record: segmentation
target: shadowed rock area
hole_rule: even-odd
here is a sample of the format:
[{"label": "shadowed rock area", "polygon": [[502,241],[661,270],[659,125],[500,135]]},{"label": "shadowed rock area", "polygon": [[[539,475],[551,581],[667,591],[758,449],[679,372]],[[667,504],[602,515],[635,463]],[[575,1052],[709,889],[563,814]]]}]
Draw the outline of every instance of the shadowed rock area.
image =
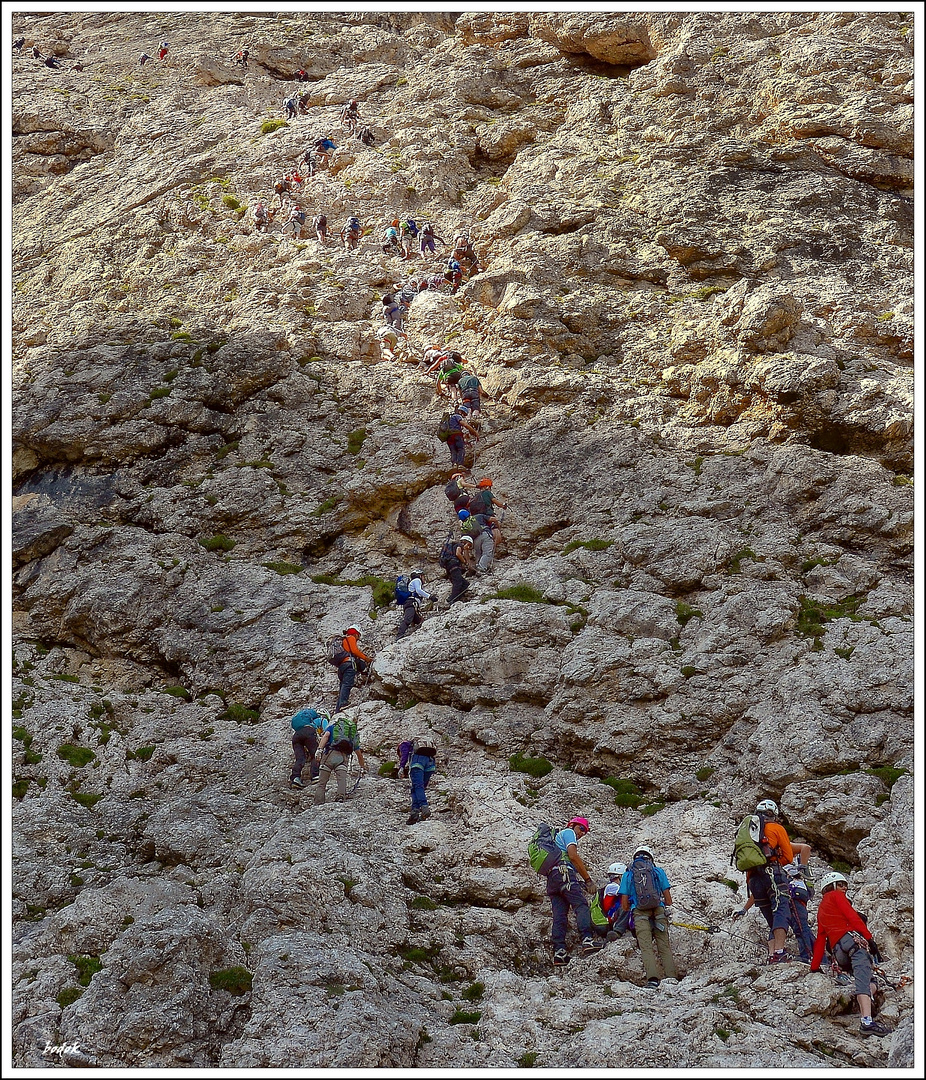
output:
[{"label": "shadowed rock area", "polygon": [[[888,993],[880,1013],[894,1038],[860,1039],[851,990],[797,963],[768,967],[762,917],[729,918],[746,901],[744,877],[729,865],[736,825],[761,797],[778,801],[790,836],[811,844],[814,876],[841,869],[896,981],[913,972],[913,15],[893,12],[405,13],[137,13],[14,14],[12,71],[13,1055],[18,1068],[61,1064],[107,1068],[767,1068],[789,1067],[913,1067],[912,986]],[[559,972],[550,968],[550,905],[524,851],[537,822],[562,823],[578,812],[592,823],[581,851],[595,879],[645,841],[672,879],[678,983],[647,991],[638,947],[627,937]],[[459,350],[482,379],[484,419],[473,468],[507,504],[496,565],[454,606],[436,556],[455,519],[443,489],[453,470],[437,429],[446,405],[417,361],[432,343]],[[311,701],[333,708],[338,687],[325,642],[353,622],[375,660],[373,677],[350,698],[369,769],[350,801],[312,806],[312,791],[289,788],[291,715]],[[455,292],[425,291],[410,302],[399,360],[380,351],[381,300],[400,280],[441,274],[452,246],[406,262],[381,250],[382,229],[405,217],[472,238],[482,269]],[[326,132],[338,146],[294,201],[329,218],[330,242],[281,232],[288,205],[260,232],[253,212]],[[440,748],[429,819],[408,826],[409,783],[393,778],[397,743],[424,733]],[[421,566],[437,601],[420,627],[396,642],[395,577]],[[374,145],[349,137],[338,116],[355,98]],[[367,230],[355,255],[335,235],[353,213]],[[282,100],[304,93],[307,110],[284,122]]]}]

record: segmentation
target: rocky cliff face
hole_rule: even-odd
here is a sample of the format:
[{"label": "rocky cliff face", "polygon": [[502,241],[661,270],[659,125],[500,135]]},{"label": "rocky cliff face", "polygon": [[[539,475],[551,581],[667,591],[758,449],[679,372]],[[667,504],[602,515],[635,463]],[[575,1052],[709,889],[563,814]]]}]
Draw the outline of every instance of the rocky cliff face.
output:
[{"label": "rocky cliff face", "polygon": [[[780,1064],[784,1038],[792,1066],[912,1064],[910,989],[889,995],[883,1015],[901,1026],[892,1043],[858,1039],[846,990],[796,964],[764,969],[764,923],[728,921],[745,888],[728,859],[736,823],[760,796],[779,799],[792,833],[812,844],[814,871],[843,867],[896,976],[912,969],[912,17],[896,13],[678,13],[463,15],[51,14],[13,19],[27,46],[13,60],[14,206],[14,577],[15,1063],[41,1066],[45,1044],[71,1046],[60,1059],[103,1066],[588,1067],[622,1064],[740,1068]],[[434,341],[460,349],[492,395],[474,466],[509,504],[500,559],[460,605],[440,605],[400,643],[386,584],[421,561],[431,589],[447,597],[435,556],[450,525],[447,448],[434,437],[442,407],[419,366],[381,358],[375,336],[383,294],[410,271],[376,242],[397,215],[433,220],[441,237],[470,233],[485,269],[455,294],[419,295],[406,317],[411,361]],[[587,814],[586,859],[595,874],[645,840],[671,876],[680,922],[724,929],[672,931],[682,982],[647,992],[634,943],[624,940],[550,977],[548,905],[523,853],[535,822]],[[312,808],[310,793],[288,790],[290,715],[309,700],[332,704],[336,687],[324,641],[351,621],[363,625],[377,674],[352,700],[371,771],[350,802]],[[371,231],[357,255],[254,227],[253,206],[324,131],[340,145],[299,200],[338,228],[355,211]],[[408,784],[387,777],[398,740],[429,730],[441,747],[430,820],[407,828]],[[336,117],[352,97],[377,138],[372,149],[343,136]],[[282,98],[307,92],[310,112],[280,126]],[[32,45],[63,58],[56,71],[29,56]],[[168,38],[168,60],[137,63]],[[228,59],[247,46],[247,70]]]}]

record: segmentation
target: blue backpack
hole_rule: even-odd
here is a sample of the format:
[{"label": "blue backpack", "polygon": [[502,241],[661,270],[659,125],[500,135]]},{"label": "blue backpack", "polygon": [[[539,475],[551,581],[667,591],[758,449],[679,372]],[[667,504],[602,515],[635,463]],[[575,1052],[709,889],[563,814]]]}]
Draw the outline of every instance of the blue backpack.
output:
[{"label": "blue backpack", "polygon": [[321,730],[328,721],[329,718],[322,716],[315,708],[309,707],[301,710],[294,715],[291,721],[291,725],[294,731],[298,731],[307,726],[313,727],[317,730]]},{"label": "blue backpack", "polygon": [[410,234],[413,238],[417,236],[419,231],[416,222],[412,219],[407,219],[402,226],[402,231]]},{"label": "blue backpack", "polygon": [[409,588],[410,584],[410,579],[408,575],[401,575],[396,579],[395,592],[395,601],[397,605],[404,606],[409,600],[413,599],[413,595]]}]

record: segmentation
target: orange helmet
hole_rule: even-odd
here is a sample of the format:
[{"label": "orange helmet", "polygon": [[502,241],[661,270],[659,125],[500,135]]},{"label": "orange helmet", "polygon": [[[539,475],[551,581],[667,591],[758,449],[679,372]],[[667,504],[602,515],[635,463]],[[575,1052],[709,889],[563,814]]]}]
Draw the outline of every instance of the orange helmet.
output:
[{"label": "orange helmet", "polygon": [[477,486],[480,488],[488,488],[492,486],[492,479],[484,478],[478,482]]}]

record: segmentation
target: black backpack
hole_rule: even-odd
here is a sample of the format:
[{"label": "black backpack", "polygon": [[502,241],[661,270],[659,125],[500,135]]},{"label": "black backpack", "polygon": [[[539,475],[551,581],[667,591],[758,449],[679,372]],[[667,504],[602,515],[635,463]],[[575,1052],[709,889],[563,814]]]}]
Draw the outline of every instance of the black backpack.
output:
[{"label": "black backpack", "polygon": [[445,570],[454,568],[459,566],[460,562],[455,553],[456,552],[457,542],[451,536],[443,545],[438,558],[438,565]]},{"label": "black backpack", "polygon": [[645,857],[639,857],[632,862],[629,868],[632,875],[633,884],[636,895],[636,908],[645,911],[653,911],[659,908],[663,903],[662,891],[659,887],[656,877],[655,867],[652,861]]}]

